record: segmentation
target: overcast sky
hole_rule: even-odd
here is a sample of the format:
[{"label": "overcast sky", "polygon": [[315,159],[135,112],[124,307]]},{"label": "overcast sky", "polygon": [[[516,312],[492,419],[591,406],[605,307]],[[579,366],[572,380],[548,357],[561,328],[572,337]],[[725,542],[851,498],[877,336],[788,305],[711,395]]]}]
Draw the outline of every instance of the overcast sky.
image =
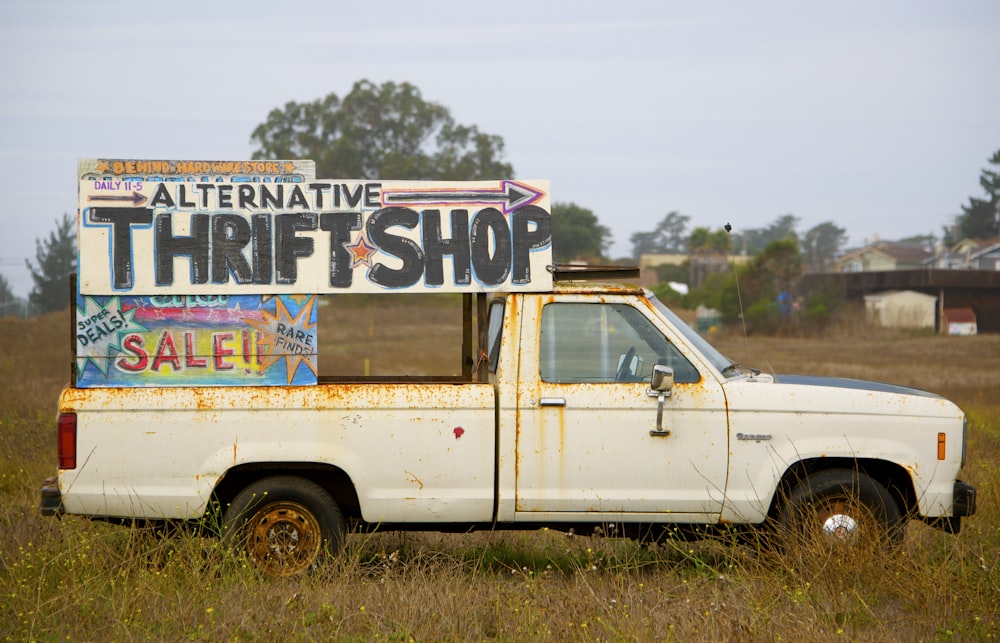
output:
[{"label": "overcast sky", "polygon": [[478,3],[465,1],[265,2],[174,1],[151,8],[129,2],[39,2],[5,2],[0,9],[0,44],[4,61],[0,89],[0,163],[5,189],[0,240],[0,271],[21,296],[32,287],[23,259],[34,257],[35,239],[49,234],[61,214],[76,211],[76,158],[243,159],[251,157],[250,133],[274,108],[335,93],[343,98],[356,80],[412,82],[426,99],[447,106],[457,121],[502,137],[518,178],[550,178],[553,200],[589,207],[614,234],[613,256],[628,255],[633,232],[652,229],[672,209],[691,216],[691,226],[762,228],[788,212],[800,218],[800,232],[827,220],[847,229],[853,245],[877,235],[890,239],[940,232],[971,196],[980,196],[979,173],[1000,145],[1000,1],[792,2],[587,1]]}]

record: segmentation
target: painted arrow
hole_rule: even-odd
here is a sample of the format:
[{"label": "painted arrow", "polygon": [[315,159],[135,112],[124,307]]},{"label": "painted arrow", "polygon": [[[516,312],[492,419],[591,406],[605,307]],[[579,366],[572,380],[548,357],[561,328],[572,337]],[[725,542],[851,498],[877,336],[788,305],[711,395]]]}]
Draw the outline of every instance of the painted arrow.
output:
[{"label": "painted arrow", "polygon": [[144,195],[134,191],[129,195],[90,195],[88,199],[90,201],[130,201],[135,206],[139,206],[147,201],[147,197]]},{"label": "painted arrow", "polygon": [[383,189],[381,193],[381,205],[457,205],[461,204],[484,205],[500,205],[503,213],[508,214],[514,210],[534,203],[541,199],[545,194],[525,184],[510,180],[503,180],[499,189],[478,189],[456,190],[435,188],[426,190],[414,189]]}]

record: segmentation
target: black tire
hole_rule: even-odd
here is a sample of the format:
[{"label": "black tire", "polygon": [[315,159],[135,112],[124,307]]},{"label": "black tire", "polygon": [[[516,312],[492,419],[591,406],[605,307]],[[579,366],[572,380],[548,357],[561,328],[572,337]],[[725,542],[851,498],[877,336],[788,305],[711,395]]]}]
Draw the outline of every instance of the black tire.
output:
[{"label": "black tire", "polygon": [[312,481],[294,476],[275,476],[262,479],[250,485],[240,492],[225,511],[222,526],[222,545],[238,554],[243,554],[261,571],[272,576],[293,576],[318,567],[326,556],[335,554],[340,548],[345,530],[344,519],[336,502],[327,491]]},{"label": "black tire", "polygon": [[865,550],[876,548],[895,547],[901,544],[904,535],[905,519],[897,503],[883,485],[862,472],[844,469],[830,469],[811,474],[796,485],[783,503],[777,518],[779,530],[786,549],[819,542],[829,546],[848,545],[853,549]]}]

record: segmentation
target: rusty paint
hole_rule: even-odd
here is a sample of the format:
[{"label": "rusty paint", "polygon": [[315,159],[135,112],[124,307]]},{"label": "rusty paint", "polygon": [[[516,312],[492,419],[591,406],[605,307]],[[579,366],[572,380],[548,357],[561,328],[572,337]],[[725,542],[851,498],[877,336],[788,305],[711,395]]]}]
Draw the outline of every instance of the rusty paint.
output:
[{"label": "rusty paint", "polygon": [[[493,386],[486,383],[395,383],[358,382],[295,387],[230,387],[65,389],[58,405],[62,412],[89,410],[137,412],[167,409],[221,412],[244,409],[267,410],[303,409],[320,410],[339,409],[357,411],[368,409],[400,408],[408,410],[462,408],[488,408],[493,406]],[[463,396],[454,395],[459,389]]]},{"label": "rusty paint", "polygon": [[407,470],[403,470],[407,475],[407,481],[417,484],[419,489],[422,491],[424,486],[422,480],[413,473]]}]

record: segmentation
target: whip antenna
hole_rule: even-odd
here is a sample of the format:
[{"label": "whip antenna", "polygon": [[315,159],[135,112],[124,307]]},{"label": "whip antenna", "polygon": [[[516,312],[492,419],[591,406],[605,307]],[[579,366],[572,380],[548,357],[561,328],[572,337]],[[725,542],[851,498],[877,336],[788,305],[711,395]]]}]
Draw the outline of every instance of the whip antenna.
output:
[{"label": "whip antenna", "polygon": [[[737,294],[740,313],[740,318],[744,335],[744,340],[747,341],[748,337],[742,299],[738,272],[736,267],[735,254],[731,254],[730,262],[733,272],[736,285]],[[723,226],[729,237],[731,253],[735,252],[733,245],[732,236],[731,232],[733,227],[728,222]]]}]

